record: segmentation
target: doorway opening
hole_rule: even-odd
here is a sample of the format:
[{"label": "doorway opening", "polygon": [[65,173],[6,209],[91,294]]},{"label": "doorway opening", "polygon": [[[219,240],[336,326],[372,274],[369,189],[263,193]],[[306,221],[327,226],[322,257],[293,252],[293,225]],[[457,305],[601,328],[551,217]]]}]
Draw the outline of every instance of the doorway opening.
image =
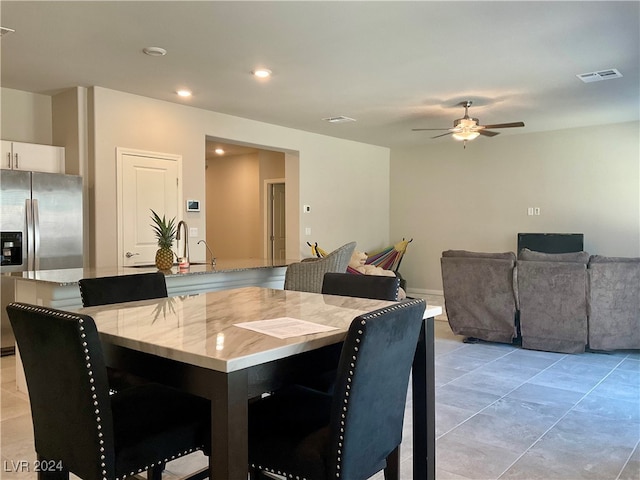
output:
[{"label": "doorway opening", "polygon": [[273,263],[284,261],[286,258],[286,186],[285,179],[276,179],[274,180],[265,180],[265,203],[266,237],[267,243],[266,248],[267,254],[267,258]]},{"label": "doorway opening", "polygon": [[[206,240],[217,258],[256,258],[272,260],[284,260],[287,256],[287,231],[293,225],[287,225],[287,216],[285,212],[290,198],[285,188],[287,177],[285,159],[290,156],[287,152],[267,149],[267,147],[235,144],[225,140],[207,137],[206,142],[205,176]],[[272,192],[278,202],[274,209],[272,201]]]}]

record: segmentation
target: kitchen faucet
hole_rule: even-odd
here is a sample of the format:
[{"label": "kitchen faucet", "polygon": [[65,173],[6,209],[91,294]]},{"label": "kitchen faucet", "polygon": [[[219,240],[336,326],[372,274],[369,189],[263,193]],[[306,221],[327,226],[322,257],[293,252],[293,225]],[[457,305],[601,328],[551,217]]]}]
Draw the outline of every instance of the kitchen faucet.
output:
[{"label": "kitchen faucet", "polygon": [[176,239],[178,242],[181,238],[181,226],[184,231],[184,237],[183,254],[181,257],[179,254],[179,262],[186,262],[187,265],[189,265],[189,259],[188,236],[188,227],[185,221],[181,220],[177,226],[176,235]]},{"label": "kitchen faucet", "polygon": [[201,240],[197,242],[199,243],[197,244],[204,243],[211,256],[211,265],[215,267],[216,263],[216,260],[211,249],[209,247],[206,241],[205,240]]}]

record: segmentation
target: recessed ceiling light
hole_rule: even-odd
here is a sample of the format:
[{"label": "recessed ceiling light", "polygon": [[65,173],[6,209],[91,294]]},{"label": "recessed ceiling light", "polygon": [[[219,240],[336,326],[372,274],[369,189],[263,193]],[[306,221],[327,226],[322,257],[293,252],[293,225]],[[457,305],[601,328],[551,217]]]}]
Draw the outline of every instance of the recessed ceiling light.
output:
[{"label": "recessed ceiling light", "polygon": [[259,78],[267,78],[271,76],[272,75],[272,71],[268,69],[264,68],[260,68],[252,71],[253,75]]},{"label": "recessed ceiling light", "polygon": [[167,52],[166,50],[160,47],[145,47],[143,50],[144,53],[150,56],[156,56],[154,57],[164,56],[168,53]]},{"label": "recessed ceiling light", "polygon": [[226,152],[221,148],[217,148],[213,151],[218,155],[222,155]]},{"label": "recessed ceiling light", "polygon": [[192,94],[192,92],[188,90],[184,89],[181,89],[176,92],[179,96],[184,97],[190,97]]}]

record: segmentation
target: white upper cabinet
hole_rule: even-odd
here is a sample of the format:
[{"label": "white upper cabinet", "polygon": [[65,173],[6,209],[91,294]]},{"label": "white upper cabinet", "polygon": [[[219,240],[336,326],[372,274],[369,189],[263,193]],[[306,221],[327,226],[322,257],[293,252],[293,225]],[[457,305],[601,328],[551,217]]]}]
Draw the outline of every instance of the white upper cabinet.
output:
[{"label": "white upper cabinet", "polygon": [[65,151],[64,147],[35,144],[7,141],[3,140],[1,143],[1,168],[5,169],[46,172],[55,173],[65,173]]}]

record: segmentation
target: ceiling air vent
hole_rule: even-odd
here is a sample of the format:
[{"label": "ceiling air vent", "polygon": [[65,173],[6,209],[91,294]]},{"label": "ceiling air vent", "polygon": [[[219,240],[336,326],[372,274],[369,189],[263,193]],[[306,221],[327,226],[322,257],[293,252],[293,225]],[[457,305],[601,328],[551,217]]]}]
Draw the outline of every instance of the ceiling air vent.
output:
[{"label": "ceiling air vent", "polygon": [[585,73],[576,76],[585,83],[589,83],[598,81],[607,80],[615,78],[619,78],[623,76],[617,69],[608,69],[600,71]]},{"label": "ceiling air vent", "polygon": [[328,122],[331,123],[340,123],[355,122],[356,120],[352,118],[344,116],[333,116],[335,117],[331,117],[323,118],[323,120]]}]

